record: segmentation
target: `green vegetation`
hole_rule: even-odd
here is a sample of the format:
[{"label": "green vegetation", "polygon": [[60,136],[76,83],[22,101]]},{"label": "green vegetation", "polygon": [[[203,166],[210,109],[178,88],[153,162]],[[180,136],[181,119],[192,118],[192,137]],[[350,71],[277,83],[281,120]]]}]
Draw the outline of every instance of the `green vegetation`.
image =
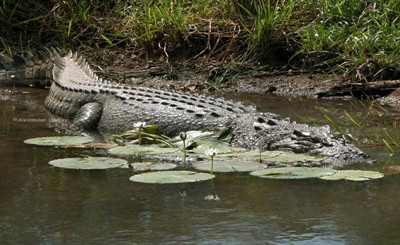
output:
[{"label": "green vegetation", "polygon": [[[340,109],[330,108],[320,109],[324,116],[335,129],[345,135],[349,139],[367,147],[375,147],[384,146],[389,152],[391,154],[397,153],[400,148],[400,137],[398,121],[398,115],[394,114],[388,109],[380,105],[379,102],[372,100],[365,100],[363,101],[354,99],[350,101],[352,105],[352,109],[348,111],[344,111]],[[346,132],[353,132],[355,135],[351,135]]]},{"label": "green vegetation", "polygon": [[359,0],[222,0],[218,1],[144,0],[80,0],[44,1],[0,0],[0,52],[11,54],[15,50],[53,45],[66,49],[82,50],[99,56],[108,54],[103,49],[122,49],[146,56],[153,53],[168,57],[178,50],[189,50],[191,58],[205,57],[220,61],[244,62],[249,60],[270,64],[270,57],[279,57],[289,64],[291,68],[299,70],[337,71],[352,80],[365,81],[399,78],[400,44],[400,2],[396,0],[373,1]]}]

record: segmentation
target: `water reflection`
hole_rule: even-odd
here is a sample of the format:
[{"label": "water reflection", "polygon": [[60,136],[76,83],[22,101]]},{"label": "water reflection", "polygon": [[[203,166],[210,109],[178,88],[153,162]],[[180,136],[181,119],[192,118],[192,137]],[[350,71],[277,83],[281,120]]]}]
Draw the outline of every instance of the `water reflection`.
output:
[{"label": "water reflection", "polygon": [[[205,182],[182,185],[154,185],[135,183],[128,180],[132,173],[127,169],[116,169],[104,171],[78,171],[57,169],[46,164],[50,160],[92,153],[87,150],[58,149],[25,145],[21,142],[27,138],[56,134],[48,121],[32,123],[13,122],[12,118],[37,117],[49,118],[48,112],[41,106],[47,91],[29,90],[33,93],[16,98],[0,101],[0,119],[1,127],[0,146],[0,244],[79,244],[88,242],[104,244],[163,244],[168,243],[209,244],[396,244],[400,239],[399,229],[400,211],[400,179],[398,175],[391,175],[379,180],[362,183],[339,181],[303,180],[281,181],[261,179],[244,174],[218,174],[213,184],[221,202],[212,202],[204,200],[212,188],[211,182]],[[185,187],[187,194],[183,199],[180,192]],[[292,110],[287,104],[281,103],[286,111]],[[25,105],[22,100],[30,102]]]}]

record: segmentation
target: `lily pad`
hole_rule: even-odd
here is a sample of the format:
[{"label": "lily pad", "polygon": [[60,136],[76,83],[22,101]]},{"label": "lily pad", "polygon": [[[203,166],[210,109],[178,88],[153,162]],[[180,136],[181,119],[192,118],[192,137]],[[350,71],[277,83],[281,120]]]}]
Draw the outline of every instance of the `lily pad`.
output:
[{"label": "lily pad", "polygon": [[[150,170],[152,171],[169,170],[176,168],[177,166],[176,164],[168,163],[163,163],[145,162],[139,162],[130,164],[130,165],[135,171],[145,171]],[[126,164],[121,167],[123,168],[129,168],[129,165],[127,164]]]},{"label": "lily pad", "polygon": [[[207,143],[228,144],[231,140],[232,136],[226,135],[228,136],[221,137],[217,137],[214,132],[204,131],[206,132],[200,131],[187,131],[186,133],[185,131],[186,137],[186,142],[194,142],[198,145],[202,145],[204,142]],[[182,146],[183,143],[181,137],[180,139],[180,135],[175,137],[168,141],[178,146]]]},{"label": "lily pad", "polygon": [[328,180],[339,180],[343,179],[353,181],[365,181],[373,179],[383,178],[384,176],[382,173],[374,171],[358,170],[339,170],[336,174],[328,176],[324,176],[320,177],[321,179]]},{"label": "lily pad", "polygon": [[184,154],[178,149],[176,148],[167,148],[159,147],[155,145],[146,146],[136,145],[132,145],[130,146],[124,146],[113,148],[109,150],[109,153],[119,155],[128,155],[149,154],[161,154],[174,153],[176,152],[182,155]]},{"label": "lily pad", "polygon": [[69,169],[93,170],[104,169],[115,168],[120,167],[125,164],[127,163],[127,161],[122,159],[111,158],[103,157],[88,157],[86,158],[68,158],[53,160],[48,163],[51,165],[57,167]]},{"label": "lily pad", "polygon": [[145,173],[136,175],[129,178],[130,181],[144,183],[162,184],[179,183],[195,182],[208,180],[214,178],[215,176],[210,174],[204,173],[198,173],[190,171],[160,171],[156,172]]},{"label": "lily pad", "polygon": [[77,136],[56,136],[52,137],[44,137],[28,139],[24,141],[24,143],[29,144],[45,146],[51,146],[70,145],[85,144],[93,141],[93,138],[89,137]]},{"label": "lily pad", "polygon": [[[223,154],[219,154],[214,157],[223,160],[234,159],[253,160],[251,161],[259,160],[260,158],[260,153],[257,151],[248,151],[244,152],[228,153]],[[279,151],[266,151],[261,153],[261,159],[265,159],[272,158],[277,156],[282,153]]]},{"label": "lily pad", "polygon": [[[295,153],[280,151],[265,151],[261,153],[261,159],[265,162],[286,162],[284,163],[293,162],[298,162],[319,161],[323,159],[323,158],[315,156],[310,156],[305,154]],[[249,151],[247,152],[243,152],[223,154],[219,154],[215,157],[222,160],[227,159],[242,159],[247,160],[256,161],[260,159],[260,153],[257,151]]]},{"label": "lily pad", "polygon": [[327,168],[309,167],[287,167],[285,168],[273,168],[255,171],[250,173],[251,175],[263,178],[276,179],[297,179],[314,178],[336,174],[337,170]]},{"label": "lily pad", "polygon": [[[246,161],[248,162],[242,161],[222,161],[214,160],[214,164],[213,169],[214,172],[249,172],[262,169],[265,167],[261,164],[256,162]],[[193,164],[193,167],[198,170],[206,171],[210,171],[211,165],[211,161],[202,161],[195,164]]]}]

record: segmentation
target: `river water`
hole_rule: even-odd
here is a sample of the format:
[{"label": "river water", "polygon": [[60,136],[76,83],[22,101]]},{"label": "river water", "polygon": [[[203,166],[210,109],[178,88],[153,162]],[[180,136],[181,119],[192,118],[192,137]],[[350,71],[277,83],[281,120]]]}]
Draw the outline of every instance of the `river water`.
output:
[{"label": "river water", "polygon": [[[127,180],[133,173],[126,169],[114,169],[102,171],[81,171],[57,169],[46,163],[58,158],[100,154],[105,152],[92,150],[62,149],[24,145],[23,140],[34,137],[58,135],[54,127],[60,119],[54,119],[44,108],[42,103],[48,91],[32,89],[17,89],[28,93],[0,96],[0,244],[290,244],[400,244],[400,174],[387,175],[382,179],[365,182],[336,181],[330,182],[316,179],[287,181],[261,179],[244,174],[218,174],[214,184],[221,201],[207,201],[203,199],[211,192],[210,182],[203,182],[187,184],[154,185],[134,183]],[[253,95],[242,95],[241,100],[258,106],[261,110],[274,112],[313,123],[320,123],[324,121],[317,106],[345,108],[350,105],[344,101],[329,101],[289,100],[277,97]],[[387,152],[381,147],[374,156],[379,158],[380,162],[373,166],[355,165],[349,168],[367,168],[383,171]],[[187,189],[187,196],[182,198],[179,193],[182,188]]]}]

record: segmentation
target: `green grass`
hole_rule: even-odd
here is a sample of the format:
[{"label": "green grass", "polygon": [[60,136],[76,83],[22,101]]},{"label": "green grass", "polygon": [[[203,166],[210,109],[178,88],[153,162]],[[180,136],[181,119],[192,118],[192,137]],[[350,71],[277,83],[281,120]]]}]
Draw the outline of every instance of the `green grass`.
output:
[{"label": "green grass", "polygon": [[392,155],[395,149],[397,153],[400,148],[400,134],[398,122],[398,116],[389,109],[382,106],[376,101],[372,100],[358,100],[354,99],[350,101],[352,106],[346,111],[334,108],[326,109],[321,108],[320,110],[331,126],[335,128],[339,132],[347,136],[349,136],[346,132],[353,132],[354,135],[350,135],[349,139],[351,139],[362,145],[369,147],[374,147],[385,146]]},{"label": "green grass", "polygon": [[39,48],[43,46],[56,45],[66,49],[83,50],[92,53],[105,49],[121,48],[143,54],[153,53],[168,56],[183,48],[190,51],[193,58],[204,57],[222,61],[240,60],[262,62],[275,53],[281,54],[293,68],[301,70],[319,70],[344,74],[351,81],[370,81],[384,79],[400,79],[400,45],[400,2],[396,0],[385,0],[376,2],[364,0],[233,0],[207,1],[195,0],[191,1],[173,0],[80,0],[44,1],[0,0],[0,52],[11,54],[15,50]]}]

